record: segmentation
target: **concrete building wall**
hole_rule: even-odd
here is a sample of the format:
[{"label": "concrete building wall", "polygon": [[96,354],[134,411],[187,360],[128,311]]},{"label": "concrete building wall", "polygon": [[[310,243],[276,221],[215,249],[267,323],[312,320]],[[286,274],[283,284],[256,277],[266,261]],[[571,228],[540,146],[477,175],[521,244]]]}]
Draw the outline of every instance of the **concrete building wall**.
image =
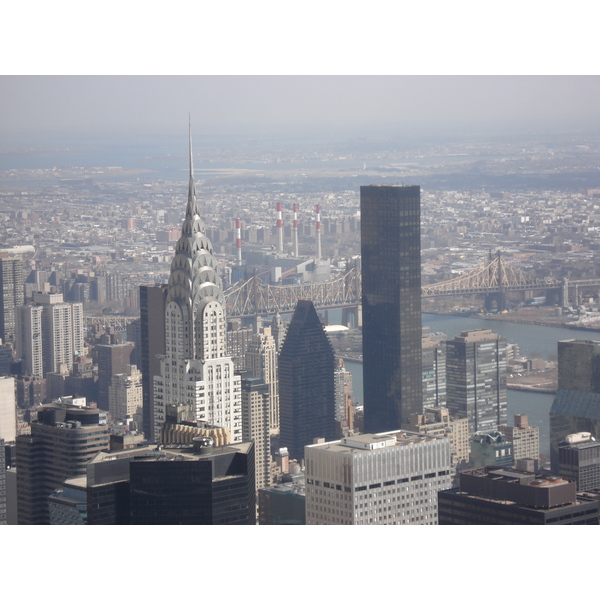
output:
[{"label": "concrete building wall", "polygon": [[15,378],[7,376],[5,377],[0,377],[0,437],[6,442],[14,442],[16,437],[16,401]]},{"label": "concrete building wall", "polygon": [[350,437],[335,442],[306,446],[306,524],[437,524],[437,492],[451,486],[450,463],[450,441],[446,438],[433,438],[409,432],[397,431],[378,434],[368,434]]}]

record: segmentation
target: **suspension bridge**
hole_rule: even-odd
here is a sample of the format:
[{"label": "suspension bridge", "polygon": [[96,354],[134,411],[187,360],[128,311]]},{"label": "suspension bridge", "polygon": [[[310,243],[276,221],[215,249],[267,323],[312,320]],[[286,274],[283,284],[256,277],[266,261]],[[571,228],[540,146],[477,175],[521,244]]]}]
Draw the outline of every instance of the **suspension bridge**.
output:
[{"label": "suspension bridge", "polygon": [[[361,301],[362,292],[360,266],[358,260],[347,266],[346,272],[337,275],[324,282],[289,285],[277,285],[265,283],[259,275],[238,282],[226,291],[227,313],[230,317],[261,316],[293,312],[299,299],[310,299],[317,309],[357,307]],[[600,279],[595,279],[576,281],[560,280],[548,277],[531,279],[522,271],[513,266],[498,253],[494,256],[490,255],[485,262],[468,272],[454,278],[423,286],[422,298],[479,294],[486,296],[486,307],[494,306],[503,311],[507,292],[541,291],[550,296],[554,295],[564,307],[568,304],[570,291],[574,290],[576,299],[581,287],[600,287]]]}]

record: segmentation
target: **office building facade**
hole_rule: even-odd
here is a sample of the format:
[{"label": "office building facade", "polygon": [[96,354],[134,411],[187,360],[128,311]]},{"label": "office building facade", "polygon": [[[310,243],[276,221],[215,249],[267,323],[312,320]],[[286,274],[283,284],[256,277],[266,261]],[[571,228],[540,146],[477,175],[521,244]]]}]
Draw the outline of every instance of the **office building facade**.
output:
[{"label": "office building facade", "polygon": [[305,300],[299,300],[288,329],[279,358],[280,426],[280,447],[287,447],[291,456],[299,460],[304,457],[304,446],[313,443],[315,438],[334,439],[336,428],[335,416],[334,355],[333,349],[312,302]]},{"label": "office building facade", "polygon": [[168,286],[166,284],[157,286],[140,286],[139,290],[140,300],[140,370],[142,374],[144,434],[148,440],[154,441],[154,376],[160,374],[160,356],[165,354],[165,321],[166,301]]},{"label": "office building facade", "polygon": [[19,524],[50,524],[48,498],[66,479],[86,474],[86,465],[99,451],[107,449],[109,444],[109,437],[107,425],[100,425],[100,410],[61,403],[54,403],[49,405],[44,405],[38,413],[37,421],[31,422],[31,434],[17,436],[16,443],[18,517]]},{"label": "office building facade", "polygon": [[487,467],[461,472],[460,487],[438,492],[439,504],[438,508],[440,525],[551,525],[598,524],[599,512],[599,499],[577,494],[575,483],[559,477],[538,476],[532,473],[493,467]]},{"label": "office building facade", "polygon": [[433,335],[430,333],[429,328],[424,327],[422,340],[423,398],[423,409],[446,406],[446,357],[445,336]]},{"label": "office building facade", "polygon": [[468,422],[466,418],[455,418],[451,416],[447,407],[425,408],[422,415],[412,415],[408,429],[424,435],[446,437],[450,440],[451,454],[451,472],[453,485],[458,485],[458,473],[468,465],[470,454],[470,447],[468,429]]},{"label": "office building facade", "polygon": [[420,220],[420,186],[385,186],[373,185],[360,188],[361,224],[364,411],[365,431],[372,433],[401,427],[409,422],[410,415],[423,413],[422,359]]},{"label": "office building facade", "polygon": [[43,377],[48,373],[55,373],[72,370],[75,357],[83,354],[84,348],[83,304],[64,302],[62,294],[33,292],[33,303],[19,307],[17,313],[16,350],[23,360],[25,374],[37,377]]},{"label": "office building facade", "polygon": [[6,453],[4,440],[0,434],[0,525],[5,525],[8,523],[7,514],[7,494],[6,471]]},{"label": "office building facade", "polygon": [[118,344],[97,344],[94,349],[97,354],[98,374],[97,384],[98,396],[98,407],[104,410],[110,410],[110,387],[114,376],[120,374],[130,374],[131,370],[131,356],[134,348],[134,344],[129,342]]},{"label": "office building facade", "polygon": [[303,484],[292,482],[284,482],[277,485],[258,490],[259,508],[259,525],[306,525],[306,506],[305,489]]},{"label": "office building facade", "polygon": [[197,441],[193,448],[176,449],[162,448],[155,456],[130,462],[130,498],[131,524],[144,525],[256,525],[256,498],[254,464],[254,444],[242,443],[211,449]]},{"label": "office building facade", "polygon": [[355,410],[354,403],[352,374],[345,368],[343,359],[337,357],[335,360],[334,383],[335,387],[335,405],[336,437],[341,437],[346,433],[354,430],[354,420]]},{"label": "office building facade", "polygon": [[306,461],[306,524],[369,525],[403,525],[412,524],[437,525],[437,492],[451,486],[450,461],[450,439],[433,437],[405,431],[395,431],[378,434],[365,434],[347,437],[335,442],[307,446],[305,451]]},{"label": "office building facade", "polygon": [[593,438],[589,432],[580,432],[569,435],[558,447],[558,475],[575,482],[578,492],[593,490],[600,490],[600,443]]},{"label": "office building facade", "polygon": [[507,423],[507,394],[506,379],[507,375],[506,352],[506,340],[489,330],[464,331],[458,336],[446,342],[446,373],[447,405],[452,415],[468,419],[470,436],[480,432],[496,430]]},{"label": "office building facade", "polygon": [[136,423],[136,429],[142,424],[141,411],[143,403],[143,399],[141,373],[136,367],[132,365],[129,373],[121,373],[113,375],[109,389],[109,411],[113,421],[124,421],[129,418],[133,419]]},{"label": "office building facade", "polygon": [[506,436],[507,440],[512,443],[513,462],[515,465],[517,461],[525,459],[532,459],[538,462],[540,457],[539,444],[540,431],[538,427],[530,426],[528,420],[528,415],[518,414],[514,416],[514,426],[501,426],[498,428],[499,432]]},{"label": "office building facade", "polygon": [[279,391],[277,350],[275,339],[271,334],[271,327],[264,327],[256,334],[252,336],[246,348],[245,357],[245,361],[246,369],[250,372],[253,377],[261,378],[268,387],[269,401],[269,427],[271,434],[275,434],[279,433],[279,425],[280,421],[279,410]]},{"label": "office building facade", "polygon": [[241,380],[242,420],[243,442],[254,442],[256,485],[256,490],[269,486],[271,482],[270,433],[270,409],[269,386],[260,377],[250,377],[242,373]]},{"label": "office building facade", "polygon": [[14,442],[16,437],[16,389],[14,377],[6,376],[0,378],[0,438],[3,438],[5,442]]},{"label": "office building facade", "polygon": [[474,434],[470,444],[470,454],[469,463],[472,468],[490,466],[511,468],[513,464],[513,457],[512,442],[508,441],[505,435],[497,431],[492,431],[488,432]]},{"label": "office building facade", "polygon": [[553,473],[558,473],[558,446],[567,436],[580,432],[588,432],[596,439],[600,439],[600,341],[592,340],[567,340],[558,342],[558,390],[550,411],[550,450]]},{"label": "office building facade", "polygon": [[0,257],[0,338],[4,341],[13,341],[16,332],[17,308],[24,304],[24,276],[21,258]]}]

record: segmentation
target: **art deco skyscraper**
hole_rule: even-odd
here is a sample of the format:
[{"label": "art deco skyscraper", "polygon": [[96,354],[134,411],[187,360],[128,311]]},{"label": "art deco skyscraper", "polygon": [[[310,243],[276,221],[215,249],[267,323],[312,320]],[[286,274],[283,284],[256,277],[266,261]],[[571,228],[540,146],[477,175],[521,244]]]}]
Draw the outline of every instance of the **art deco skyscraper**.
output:
[{"label": "art deco skyscraper", "polygon": [[174,410],[185,420],[206,422],[228,428],[234,443],[242,441],[241,396],[240,376],[235,376],[233,362],[226,352],[226,326],[225,303],[217,261],[198,210],[193,173],[191,134],[190,130],[189,150],[190,172],[187,206],[181,235],[177,243],[169,277],[165,316],[165,354],[161,361],[161,375],[154,378],[155,439],[159,439],[160,428],[167,419],[167,413]]},{"label": "art deco skyscraper", "polygon": [[279,358],[280,430],[280,447],[287,447],[293,458],[302,459],[304,455],[304,446],[313,443],[315,438],[324,438],[330,440],[335,438],[336,424],[335,419],[334,352],[312,302],[305,300],[299,300],[287,332]]},{"label": "art deco skyscraper", "polygon": [[371,433],[401,428],[410,422],[410,414],[421,414],[423,409],[422,375],[421,320],[420,193],[420,186],[387,186],[373,185],[361,187],[361,224],[364,412],[365,431]]}]

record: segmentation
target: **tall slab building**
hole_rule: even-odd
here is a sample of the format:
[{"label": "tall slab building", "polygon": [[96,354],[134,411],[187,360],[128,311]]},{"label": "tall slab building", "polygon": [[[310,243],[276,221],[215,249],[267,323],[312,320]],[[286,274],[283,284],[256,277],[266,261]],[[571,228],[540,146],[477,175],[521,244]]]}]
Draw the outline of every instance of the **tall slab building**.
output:
[{"label": "tall slab building", "polygon": [[506,339],[489,330],[464,331],[458,336],[446,342],[446,352],[447,406],[453,416],[468,419],[470,437],[477,432],[488,432],[496,430],[501,426],[507,425],[507,394],[506,379],[507,375],[506,346]]},{"label": "tall slab building", "polygon": [[24,304],[24,276],[21,258],[16,258],[0,256],[0,337],[4,341],[12,340],[15,336],[16,322],[16,308]]},{"label": "tall slab building", "polygon": [[420,222],[420,186],[392,186],[372,185],[361,187],[361,226],[364,406],[365,431],[371,433],[399,429],[410,422],[410,414],[421,414],[423,409],[422,358]]},{"label": "tall slab building", "polygon": [[277,355],[277,348],[275,339],[271,334],[271,327],[264,327],[258,333],[252,336],[246,348],[245,357],[246,367],[253,377],[259,377],[268,385],[269,391],[269,429],[272,435],[279,433],[279,389]]},{"label": "tall slab building", "polygon": [[183,420],[208,423],[228,428],[234,443],[242,441],[241,378],[235,375],[233,361],[226,353],[226,325],[225,302],[217,260],[198,209],[193,173],[192,147],[190,130],[189,151],[189,166],[190,172],[187,205],[181,235],[176,245],[168,285],[165,315],[165,353],[161,359],[161,373],[154,378],[154,439],[160,439],[160,429],[170,413],[176,414]]},{"label": "tall slab building", "polygon": [[571,340],[558,341],[558,390],[550,411],[550,448],[553,473],[558,473],[558,446],[567,436],[581,432],[589,432],[596,439],[600,439],[600,340]]},{"label": "tall slab building", "polygon": [[166,299],[169,287],[165,284],[155,286],[140,286],[139,290],[140,298],[140,328],[141,332],[140,367],[142,375],[143,397],[143,407],[144,433],[147,439],[153,440],[154,432],[154,376],[160,374],[160,356],[165,354],[165,327]]}]

